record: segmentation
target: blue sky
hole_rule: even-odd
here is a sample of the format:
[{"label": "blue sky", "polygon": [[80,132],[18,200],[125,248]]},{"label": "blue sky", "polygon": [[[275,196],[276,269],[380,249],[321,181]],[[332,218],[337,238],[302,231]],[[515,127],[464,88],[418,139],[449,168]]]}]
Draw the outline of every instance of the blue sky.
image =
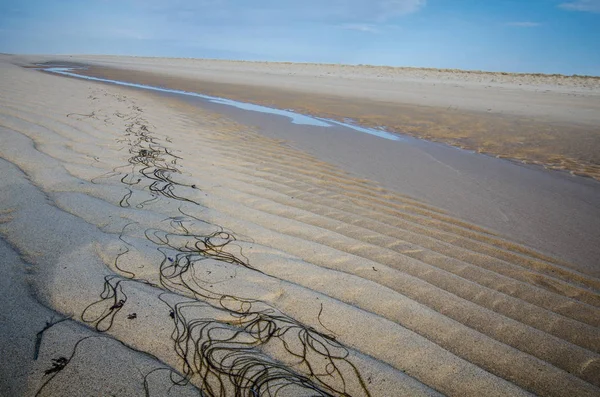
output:
[{"label": "blue sky", "polygon": [[256,0],[0,0],[0,52],[17,53],[108,54],[338,63],[454,68],[501,71],[600,75],[600,0]]}]

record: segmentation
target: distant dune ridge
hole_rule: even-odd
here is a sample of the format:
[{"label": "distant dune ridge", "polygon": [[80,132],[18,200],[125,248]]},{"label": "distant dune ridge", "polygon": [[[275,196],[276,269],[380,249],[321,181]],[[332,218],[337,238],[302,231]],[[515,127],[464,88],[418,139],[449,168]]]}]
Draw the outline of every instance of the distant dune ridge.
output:
[{"label": "distant dune ridge", "polygon": [[[539,73],[519,73],[496,71],[470,70],[444,68],[408,67],[361,64],[337,64],[298,62],[275,62],[194,58],[168,58],[135,56],[81,55],[63,56],[49,55],[45,59],[76,59],[96,63],[102,63],[135,64],[137,68],[143,65],[151,65],[158,66],[167,63],[174,67],[194,65],[203,68],[235,71],[264,72],[278,74],[299,73],[307,75],[316,75],[329,72],[334,77],[343,77],[355,73],[365,77],[386,77],[410,75],[424,79],[433,77],[480,82],[513,83],[529,85],[554,85],[559,82],[568,87],[578,87],[593,89],[600,88],[600,76],[551,74]],[[29,58],[22,57],[24,64],[28,64]]]},{"label": "distant dune ridge", "polygon": [[542,395],[547,396],[597,396],[600,392],[600,279],[483,228],[452,217],[443,210],[348,174],[342,169],[210,111],[133,90],[59,76],[19,67],[4,57],[0,61],[0,253],[6,278],[0,279],[0,309],[5,320],[0,327],[0,369],[0,395],[76,396],[81,395],[219,395],[458,396]]}]

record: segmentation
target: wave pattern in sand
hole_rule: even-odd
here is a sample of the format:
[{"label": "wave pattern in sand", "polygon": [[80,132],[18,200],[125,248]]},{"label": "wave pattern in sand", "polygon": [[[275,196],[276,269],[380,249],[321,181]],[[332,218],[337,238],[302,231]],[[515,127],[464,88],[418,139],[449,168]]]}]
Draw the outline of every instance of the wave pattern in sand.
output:
[{"label": "wave pattern in sand", "polygon": [[[152,395],[152,376],[158,371],[168,372],[178,391],[189,393],[188,381],[205,395],[501,395],[597,395],[600,391],[600,280],[567,269],[563,264],[485,230],[453,218],[438,209],[348,175],[341,170],[212,113],[133,91],[3,66],[8,78],[1,79],[0,148],[3,190],[1,234],[31,267],[29,282],[40,302],[93,328],[96,335],[114,339],[165,364],[144,374],[140,389]],[[89,382],[68,368],[78,355],[50,356],[42,343],[39,358],[56,371],[30,378],[38,395],[56,395],[62,384]]]}]

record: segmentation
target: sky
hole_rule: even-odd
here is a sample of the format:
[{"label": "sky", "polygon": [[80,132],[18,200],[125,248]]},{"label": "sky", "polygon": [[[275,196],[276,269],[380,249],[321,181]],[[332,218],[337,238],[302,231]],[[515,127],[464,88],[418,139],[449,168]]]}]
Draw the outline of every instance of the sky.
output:
[{"label": "sky", "polygon": [[102,54],[332,63],[450,68],[497,71],[600,75],[600,0],[257,0],[0,0],[0,52],[47,54]]}]

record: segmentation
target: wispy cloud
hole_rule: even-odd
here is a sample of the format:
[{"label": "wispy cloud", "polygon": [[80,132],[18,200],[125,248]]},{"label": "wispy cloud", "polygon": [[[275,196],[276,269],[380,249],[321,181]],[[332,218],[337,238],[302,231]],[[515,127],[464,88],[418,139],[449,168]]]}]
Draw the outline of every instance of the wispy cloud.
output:
[{"label": "wispy cloud", "polygon": [[570,1],[559,4],[559,7],[567,10],[589,12],[600,13],[600,0],[576,0],[574,1]]},{"label": "wispy cloud", "polygon": [[377,18],[381,20],[403,15],[414,13],[426,6],[427,0],[381,0],[369,1],[359,0],[356,2],[366,3],[367,7],[372,6],[376,6],[375,11],[378,13]]},{"label": "wispy cloud", "polygon": [[[257,0],[250,2],[243,0],[127,0],[141,9],[152,12],[184,19],[218,19],[222,21],[233,20],[253,21],[272,20],[306,20],[310,21],[325,20],[333,18],[350,23],[361,23],[384,22],[393,18],[417,12],[427,5],[427,0],[331,0],[327,1],[319,0],[290,1],[272,0]],[[104,0],[108,2],[117,2],[117,0]]]},{"label": "wispy cloud", "polygon": [[343,24],[339,26],[340,28],[348,30],[352,30],[361,32],[370,33],[379,33],[379,31],[374,25],[368,24],[355,24],[349,23],[351,24]]},{"label": "wispy cloud", "polygon": [[537,27],[541,26],[541,24],[536,22],[526,21],[523,21],[519,22],[509,22],[504,25],[518,27],[530,28],[533,27]]},{"label": "wispy cloud", "polygon": [[142,32],[144,31],[139,30],[124,28],[115,28],[113,29],[103,30],[101,35],[107,36],[127,39],[144,40],[149,40],[153,38],[153,36],[147,32]]}]

